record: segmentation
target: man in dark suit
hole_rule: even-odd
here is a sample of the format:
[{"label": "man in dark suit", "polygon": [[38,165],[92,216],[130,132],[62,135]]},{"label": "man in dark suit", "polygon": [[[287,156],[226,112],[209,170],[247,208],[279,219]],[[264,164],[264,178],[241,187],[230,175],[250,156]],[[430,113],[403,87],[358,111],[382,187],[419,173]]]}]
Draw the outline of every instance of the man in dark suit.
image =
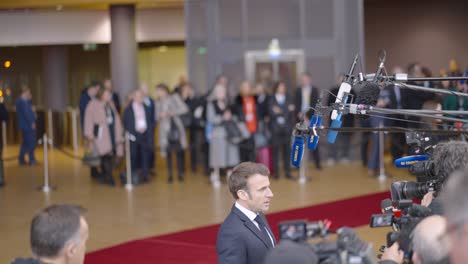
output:
[{"label": "man in dark suit", "polygon": [[[299,120],[302,118],[308,123],[311,118],[314,114],[314,110],[309,107],[315,107],[316,103],[318,102],[319,96],[318,88],[312,85],[311,77],[309,73],[301,73],[301,86],[296,89],[295,100],[295,106],[297,119]],[[319,146],[314,152],[313,150],[313,155],[315,163],[317,169],[321,169],[320,159],[320,155]]]},{"label": "man in dark suit", "polygon": [[29,155],[29,164],[33,165],[37,163],[34,155],[34,151],[36,144],[36,125],[37,117],[33,109],[32,103],[31,101],[32,97],[31,92],[28,87],[24,87],[20,96],[16,102],[16,107],[18,123],[18,126],[21,131],[22,135],[22,142],[20,150],[19,159],[20,165],[26,165],[24,158],[27,151]]},{"label": "man in dark suit", "polygon": [[236,201],[230,213],[220,228],[217,239],[218,264],[257,264],[262,263],[268,251],[276,246],[275,238],[271,230],[263,213],[269,209],[273,194],[270,188],[269,175],[269,171],[267,167],[261,164],[249,162],[243,162],[234,168],[231,175],[228,179],[228,183],[230,191]]},{"label": "man in dark suit", "polygon": [[[4,186],[5,183],[4,178],[3,159],[3,141],[1,140],[3,137],[3,132],[1,128],[0,129],[0,187]],[[2,97],[2,99],[0,102],[0,126],[3,122],[7,122],[9,118],[9,115],[7,110],[5,106]]]}]

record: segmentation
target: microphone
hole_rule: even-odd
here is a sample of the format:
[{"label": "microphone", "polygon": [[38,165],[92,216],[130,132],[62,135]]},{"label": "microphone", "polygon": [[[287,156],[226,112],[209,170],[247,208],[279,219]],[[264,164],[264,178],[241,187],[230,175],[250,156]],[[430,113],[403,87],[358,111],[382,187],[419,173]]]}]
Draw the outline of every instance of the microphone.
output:
[{"label": "microphone", "polygon": [[[338,131],[336,130],[329,130],[327,134],[327,141],[332,144],[334,144],[336,140],[338,133]],[[340,128],[342,125],[342,120],[341,122],[342,114],[343,113],[339,113],[336,119],[332,121],[330,127],[333,128]]]},{"label": "microphone", "polygon": [[357,92],[355,104],[361,104],[375,106],[377,103],[379,96],[380,92],[380,88],[378,84],[376,82],[370,81],[365,81],[358,83],[356,88],[360,92]]},{"label": "microphone", "polygon": [[408,210],[408,214],[412,217],[417,217],[422,218],[427,217],[433,215],[433,213],[431,209],[427,207],[415,204],[413,204]]},{"label": "microphone", "polygon": [[305,141],[303,136],[299,134],[300,135],[296,134],[295,136],[294,134],[294,139],[291,151],[291,164],[295,167],[299,168],[303,157],[304,151],[304,147]]},{"label": "microphone", "polygon": [[387,199],[389,198],[385,199],[381,201],[381,205],[382,213],[384,214],[393,213],[393,207],[391,199]]},{"label": "microphone", "polygon": [[[359,53],[358,55],[357,53],[352,64],[350,68],[349,72],[346,76],[346,78],[341,84],[337,95],[335,101],[335,103],[347,103],[348,98],[347,94],[349,94],[351,90],[352,86],[352,75],[353,73],[359,57]],[[331,115],[331,119],[334,120],[338,117],[338,111],[334,110],[333,110]]]},{"label": "microphone", "polygon": [[[315,131],[314,132],[314,134],[309,134],[308,138],[308,142],[307,146],[309,150],[316,150],[319,140],[320,137],[319,136],[315,134]],[[322,122],[322,116],[318,115],[313,115],[311,119],[309,124],[309,128],[313,128],[313,129],[318,126],[321,126]]]},{"label": "microphone", "polygon": [[429,158],[429,156],[425,154],[421,155],[416,155],[408,156],[397,159],[394,161],[394,165],[398,168],[408,168],[412,166],[414,164],[418,162],[428,160]]}]

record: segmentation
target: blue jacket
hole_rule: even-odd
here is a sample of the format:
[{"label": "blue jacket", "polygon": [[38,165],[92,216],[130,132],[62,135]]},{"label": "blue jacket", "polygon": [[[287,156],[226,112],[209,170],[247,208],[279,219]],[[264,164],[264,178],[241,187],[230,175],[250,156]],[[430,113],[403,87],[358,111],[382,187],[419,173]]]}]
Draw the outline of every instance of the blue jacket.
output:
[{"label": "blue jacket", "polygon": [[33,112],[32,103],[30,100],[24,100],[22,97],[18,98],[16,102],[16,106],[18,125],[19,129],[23,130],[24,131],[32,131],[34,130],[32,126],[36,123],[37,119],[37,115]]}]

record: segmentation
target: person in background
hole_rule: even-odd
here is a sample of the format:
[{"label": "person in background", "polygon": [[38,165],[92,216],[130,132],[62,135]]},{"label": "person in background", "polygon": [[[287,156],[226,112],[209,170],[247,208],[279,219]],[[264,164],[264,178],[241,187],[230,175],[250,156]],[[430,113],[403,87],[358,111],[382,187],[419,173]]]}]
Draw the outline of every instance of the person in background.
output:
[{"label": "person in background", "polygon": [[269,101],[272,97],[266,93],[266,89],[262,83],[256,83],[254,91],[256,96],[257,102],[258,123],[262,122],[267,123],[268,121],[268,117],[269,111],[268,107],[269,105]]},{"label": "person in background", "polygon": [[[4,186],[5,184],[4,176],[3,157],[3,140],[0,140],[0,187]],[[7,123],[9,119],[9,115],[7,110],[5,106],[2,97],[2,99],[0,102],[0,125],[4,124],[3,123],[3,122]],[[3,129],[0,129],[0,139],[3,139]]]},{"label": "person in background", "polygon": [[121,113],[121,107],[120,98],[117,92],[114,91],[111,79],[106,79],[104,82],[104,88],[110,91],[112,95],[112,100],[114,105],[116,109],[119,114]]},{"label": "person in background", "polygon": [[[327,166],[333,166],[336,161],[339,160],[344,163],[350,163],[350,158],[349,154],[351,146],[350,142],[353,134],[351,133],[339,133],[336,140],[336,144],[332,145],[331,143],[329,146],[329,158],[327,161]],[[332,88],[328,97],[328,106],[332,105],[335,101],[339,91],[340,84],[344,81],[345,76],[342,72],[337,78],[337,85]],[[354,127],[354,115],[349,114],[342,117],[342,127]],[[354,97],[356,93],[351,89],[350,95]]]},{"label": "person in background", "polygon": [[34,155],[34,151],[36,146],[36,136],[37,116],[33,108],[32,103],[32,95],[30,89],[26,87],[22,87],[21,94],[16,103],[16,108],[18,123],[18,128],[20,129],[22,136],[22,143],[20,148],[19,161],[19,165],[26,165],[25,157],[26,151],[29,156],[29,164],[34,166],[37,162]]},{"label": "person in background", "polygon": [[[147,84],[142,84],[141,87],[141,91],[143,94],[143,102],[146,108],[148,108],[150,112],[149,114],[148,139],[149,139],[148,143],[152,146],[154,146],[155,130],[157,124],[156,121],[156,115],[155,102],[151,96],[149,94],[149,89]],[[156,172],[152,170],[155,168],[155,150],[154,148],[147,150],[150,151],[149,156],[149,164],[150,174],[152,174]]]},{"label": "person in background", "polygon": [[144,104],[144,92],[141,90],[137,90],[133,92],[132,100],[129,105],[125,109],[123,115],[123,121],[125,130],[135,139],[130,141],[131,163],[132,171],[141,170],[141,173],[143,182],[149,182],[149,176],[151,152],[154,150],[154,141],[151,139],[153,122],[152,118],[153,116],[151,109]]},{"label": "person in background", "polygon": [[240,122],[245,122],[247,128],[250,133],[250,137],[248,139],[244,139],[239,145],[240,151],[240,162],[255,161],[255,146],[254,135],[257,131],[258,123],[258,117],[256,101],[250,83],[247,81],[243,81],[240,86],[240,93],[235,99],[233,106],[233,110],[234,114],[238,117]]},{"label": "person in background", "polygon": [[[468,111],[468,98],[464,97],[460,97],[455,95],[446,95],[443,102],[442,107],[443,110],[453,110]],[[464,92],[464,93],[468,92],[468,82],[464,81],[458,81],[460,82],[456,82],[457,86],[455,89],[451,87],[447,90],[459,92]],[[462,116],[450,115],[450,117],[456,117],[466,119],[468,119],[468,115]],[[465,76],[468,76],[468,70],[466,73],[465,71]],[[449,123],[452,124],[454,123]]]},{"label": "person in background", "polygon": [[[309,73],[306,72],[301,74],[301,86],[296,89],[295,102],[295,108],[297,121],[303,119],[308,124],[315,111],[309,107],[315,106],[319,99],[319,93],[318,88],[312,85],[312,79]],[[320,154],[320,148],[318,145],[316,150],[312,151],[315,162],[316,168],[321,171]]]},{"label": "person in background", "polygon": [[269,110],[270,122],[269,124],[272,135],[271,143],[272,147],[274,174],[275,179],[279,179],[279,152],[282,151],[283,170],[287,179],[293,179],[290,170],[291,140],[291,136],[294,125],[293,123],[295,107],[291,98],[287,94],[286,84],[280,80],[274,86],[274,94],[269,101]]},{"label": "person in background", "polygon": [[104,88],[100,88],[95,99],[90,102],[86,108],[84,122],[84,135],[92,149],[93,147],[101,157],[101,169],[100,173],[96,167],[91,167],[91,177],[111,186],[115,185],[112,173],[113,163],[115,157],[121,158],[123,155],[123,132],[122,125],[119,114],[116,109],[112,101],[112,95],[110,90]]},{"label": "person in background", "polygon": [[84,264],[86,249],[86,244],[89,237],[89,229],[87,221],[84,216],[86,210],[79,206],[68,204],[55,204],[40,210],[34,217],[31,223],[30,232],[30,244],[34,258],[30,258],[26,259],[22,258],[15,259],[12,264]]},{"label": "person in background", "polygon": [[172,153],[175,153],[178,173],[178,178],[180,182],[184,181],[184,151],[187,147],[187,141],[184,127],[180,116],[188,112],[188,108],[181,98],[178,93],[170,94],[168,87],[166,84],[161,83],[156,86],[157,99],[156,106],[157,119],[159,124],[158,135],[160,149],[162,157],[167,157],[168,183],[173,183],[172,164]]},{"label": "person in background", "polygon": [[212,124],[213,128],[209,140],[210,140],[209,149],[209,165],[213,170],[211,174],[210,179],[214,187],[220,187],[220,169],[224,168],[228,169],[233,167],[239,163],[239,147],[228,140],[227,136],[227,132],[223,123],[225,121],[233,120],[233,114],[229,107],[226,88],[225,86],[218,84],[213,91],[211,100],[207,105],[207,122]]},{"label": "person in background", "polygon": [[179,76],[179,80],[177,85],[174,88],[173,92],[176,93],[180,94],[181,92],[182,87],[188,82],[186,76],[182,74],[182,75]]},{"label": "person in background", "polygon": [[84,121],[85,111],[88,104],[91,100],[95,98],[96,94],[99,89],[99,83],[97,82],[93,82],[85,88],[81,93],[79,102],[80,120],[82,131],[84,130]]}]

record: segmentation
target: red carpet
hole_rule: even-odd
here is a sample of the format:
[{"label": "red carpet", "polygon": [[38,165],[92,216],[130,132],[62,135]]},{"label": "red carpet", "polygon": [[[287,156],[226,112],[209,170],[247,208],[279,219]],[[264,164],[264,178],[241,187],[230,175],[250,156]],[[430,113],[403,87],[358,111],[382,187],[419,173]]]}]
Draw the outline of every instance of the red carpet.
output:
[{"label": "red carpet", "polygon": [[[217,263],[215,244],[219,225],[213,225],[189,230],[133,241],[97,251],[87,254],[85,264],[113,264],[134,263],[143,264],[158,263],[163,264],[196,263],[213,264]],[[380,213],[380,201],[390,196],[388,192],[383,192],[317,205],[274,213],[267,215],[268,220],[277,238],[278,234],[277,226],[279,222],[297,219],[307,219],[310,221],[328,219],[333,222],[332,228],[345,226],[354,227],[365,225],[369,223],[370,215],[376,213]]]}]

